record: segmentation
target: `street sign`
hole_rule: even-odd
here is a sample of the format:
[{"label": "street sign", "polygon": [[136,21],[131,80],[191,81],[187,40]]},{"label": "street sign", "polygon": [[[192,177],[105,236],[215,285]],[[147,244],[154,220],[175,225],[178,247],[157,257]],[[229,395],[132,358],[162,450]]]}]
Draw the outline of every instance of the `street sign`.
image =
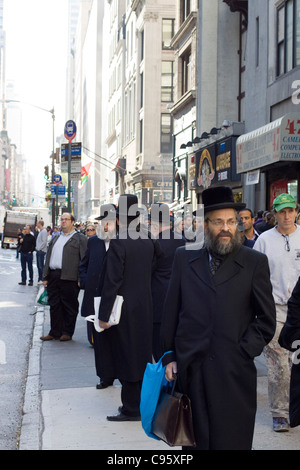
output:
[{"label": "street sign", "polygon": [[55,198],[56,196],[56,189],[57,187],[58,196],[64,196],[65,198],[66,191],[66,187],[64,185],[58,184],[60,185],[52,184],[51,187],[51,198]]},{"label": "street sign", "polygon": [[62,180],[62,179],[61,175],[57,174],[53,176],[53,182],[56,184],[60,184]]},{"label": "street sign", "polygon": [[[77,143],[72,143],[71,146],[71,170],[72,180],[74,175],[75,178],[80,180],[81,170],[81,142]],[[67,173],[68,171],[68,160],[69,148],[69,144],[62,144],[61,147],[61,172],[63,173]],[[75,176],[76,174],[77,176],[76,178]]]},{"label": "street sign", "polygon": [[[71,143],[71,156],[80,155],[81,155],[81,142]],[[66,158],[62,158],[62,161],[68,161],[68,150],[69,144],[61,144],[61,156]]]},{"label": "street sign", "polygon": [[76,130],[76,125],[74,121],[70,120],[66,122],[64,130],[64,135],[66,139],[67,139],[69,143],[75,138],[77,129]]}]

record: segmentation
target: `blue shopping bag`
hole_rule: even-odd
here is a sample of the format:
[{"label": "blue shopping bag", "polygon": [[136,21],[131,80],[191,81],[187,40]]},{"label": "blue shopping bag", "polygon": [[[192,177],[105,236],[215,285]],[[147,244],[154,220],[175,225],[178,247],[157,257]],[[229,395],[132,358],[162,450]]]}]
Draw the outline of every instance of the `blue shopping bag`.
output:
[{"label": "blue shopping bag", "polygon": [[152,422],[156,409],[162,387],[168,383],[165,377],[165,366],[162,365],[162,360],[164,356],[173,351],[167,351],[158,362],[154,364],[150,363],[147,364],[144,374],[141,391],[140,407],[141,421],[142,426],[145,432],[149,437],[159,440],[160,439],[151,432],[152,426]]}]

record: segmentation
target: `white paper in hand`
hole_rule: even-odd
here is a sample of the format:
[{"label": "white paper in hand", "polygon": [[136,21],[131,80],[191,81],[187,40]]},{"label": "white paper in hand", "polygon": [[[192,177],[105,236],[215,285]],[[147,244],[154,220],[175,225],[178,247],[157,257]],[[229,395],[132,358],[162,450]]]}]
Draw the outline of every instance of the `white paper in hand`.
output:
[{"label": "white paper in hand", "polygon": [[[117,295],[113,306],[113,309],[110,316],[108,323],[112,326],[119,324],[120,319],[121,315],[121,311],[123,302],[123,296],[121,296]],[[101,301],[101,297],[94,297],[94,303],[95,315],[92,315],[85,317],[86,320],[94,323],[94,326],[97,332],[101,332],[105,329],[101,328],[100,328],[98,316],[99,309]]]}]

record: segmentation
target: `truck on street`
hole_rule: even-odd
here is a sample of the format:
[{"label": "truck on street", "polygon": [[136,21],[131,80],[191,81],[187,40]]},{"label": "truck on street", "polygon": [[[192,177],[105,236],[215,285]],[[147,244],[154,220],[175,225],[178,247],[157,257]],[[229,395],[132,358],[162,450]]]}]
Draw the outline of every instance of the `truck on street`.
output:
[{"label": "truck on street", "polygon": [[2,248],[17,247],[18,239],[18,234],[19,230],[23,230],[26,225],[30,225],[33,231],[35,228],[37,220],[37,213],[29,212],[17,211],[13,211],[7,210],[5,216],[4,221],[4,225],[2,237]]}]

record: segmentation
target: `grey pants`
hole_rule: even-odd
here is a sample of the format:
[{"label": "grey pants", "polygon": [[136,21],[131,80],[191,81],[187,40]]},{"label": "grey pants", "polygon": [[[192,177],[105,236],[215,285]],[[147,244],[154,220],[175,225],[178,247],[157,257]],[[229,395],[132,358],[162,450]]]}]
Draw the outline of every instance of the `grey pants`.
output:
[{"label": "grey pants", "polygon": [[279,345],[278,338],[284,323],[277,320],[276,333],[272,340],[264,349],[264,354],[268,371],[268,387],[269,403],[271,411],[273,417],[283,417],[288,419],[289,415],[289,396],[290,382],[291,360],[291,353]]}]

